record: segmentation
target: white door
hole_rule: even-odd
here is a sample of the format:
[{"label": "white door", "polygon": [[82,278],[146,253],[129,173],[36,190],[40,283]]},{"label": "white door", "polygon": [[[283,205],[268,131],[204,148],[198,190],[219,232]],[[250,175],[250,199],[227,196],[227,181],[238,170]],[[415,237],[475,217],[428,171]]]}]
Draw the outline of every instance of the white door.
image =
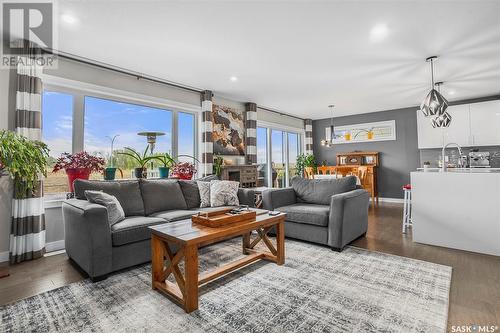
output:
[{"label": "white door", "polygon": [[469,104],[462,104],[464,105],[449,106],[446,111],[449,113],[452,118],[451,122],[449,127],[444,129],[444,143],[446,144],[451,142],[459,144],[461,146],[470,146],[472,143],[470,131]]},{"label": "white door", "polygon": [[473,146],[500,145],[500,100],[492,101],[470,104],[470,123],[472,142]]},{"label": "white door", "polygon": [[433,128],[431,124],[431,118],[426,118],[419,109],[417,112],[417,116],[418,138],[418,149],[431,148],[443,148],[443,130],[440,128]]}]

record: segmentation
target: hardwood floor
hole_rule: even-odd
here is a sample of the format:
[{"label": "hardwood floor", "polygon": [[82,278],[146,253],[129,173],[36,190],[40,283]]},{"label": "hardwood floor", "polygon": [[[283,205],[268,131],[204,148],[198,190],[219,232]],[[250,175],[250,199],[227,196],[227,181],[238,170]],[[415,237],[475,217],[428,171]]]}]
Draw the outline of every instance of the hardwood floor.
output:
[{"label": "hardwood floor", "polygon": [[[452,325],[468,325],[472,324],[500,326],[500,258],[486,255],[413,243],[410,235],[401,235],[402,204],[380,203],[379,207],[370,209],[369,226],[366,238],[357,239],[352,245],[372,250],[428,261],[453,267],[448,322],[450,331]],[[84,279],[83,275],[71,264],[65,254],[59,254],[32,261],[10,266],[10,276],[0,279],[0,304],[5,304],[50,290]]]}]

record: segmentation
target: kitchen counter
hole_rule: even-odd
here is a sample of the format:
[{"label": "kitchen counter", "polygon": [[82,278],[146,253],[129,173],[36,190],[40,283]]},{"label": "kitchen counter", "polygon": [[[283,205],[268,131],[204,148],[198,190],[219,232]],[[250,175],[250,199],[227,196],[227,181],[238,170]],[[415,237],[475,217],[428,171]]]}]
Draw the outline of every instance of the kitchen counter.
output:
[{"label": "kitchen counter", "polygon": [[500,256],[500,172],[490,167],[490,169],[450,169],[446,172],[434,171],[417,171],[411,173],[412,199],[413,241],[421,243],[434,245]]}]

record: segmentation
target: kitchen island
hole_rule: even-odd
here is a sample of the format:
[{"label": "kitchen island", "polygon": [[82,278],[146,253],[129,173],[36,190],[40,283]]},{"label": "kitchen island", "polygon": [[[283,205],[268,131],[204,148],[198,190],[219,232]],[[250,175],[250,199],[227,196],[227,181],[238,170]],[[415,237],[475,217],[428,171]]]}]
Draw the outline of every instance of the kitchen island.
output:
[{"label": "kitchen island", "polygon": [[416,242],[500,256],[500,170],[490,169],[464,169],[454,170],[450,169],[446,171],[435,170],[411,172],[412,200],[413,240]]}]

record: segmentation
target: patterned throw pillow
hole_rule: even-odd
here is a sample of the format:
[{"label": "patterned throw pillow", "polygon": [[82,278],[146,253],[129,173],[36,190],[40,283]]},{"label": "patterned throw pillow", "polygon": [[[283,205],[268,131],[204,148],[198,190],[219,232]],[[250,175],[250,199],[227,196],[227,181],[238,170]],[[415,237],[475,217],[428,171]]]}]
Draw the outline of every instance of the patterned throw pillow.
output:
[{"label": "patterned throw pillow", "polygon": [[239,204],[238,196],[237,195],[239,186],[239,182],[233,181],[224,181],[214,180],[210,182],[210,201],[211,207],[228,206],[238,206]]},{"label": "patterned throw pillow", "polygon": [[109,224],[112,225],[121,221],[125,219],[125,214],[123,209],[121,205],[115,196],[106,193],[101,191],[86,190],[84,193],[86,198],[89,202],[94,203],[105,206],[107,208],[108,220]]},{"label": "patterned throw pillow", "polygon": [[200,208],[206,207],[210,207],[210,182],[204,181],[197,181],[198,188],[200,197]]}]

